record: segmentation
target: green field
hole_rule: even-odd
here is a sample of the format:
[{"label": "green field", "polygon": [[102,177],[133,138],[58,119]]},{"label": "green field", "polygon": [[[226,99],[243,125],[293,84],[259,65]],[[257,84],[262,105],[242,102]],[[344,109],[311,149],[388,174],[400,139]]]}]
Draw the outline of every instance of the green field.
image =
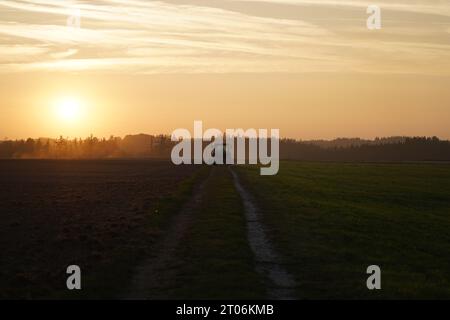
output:
[{"label": "green field", "polygon": [[[281,162],[279,175],[269,177],[261,177],[256,167],[239,167],[238,171],[245,185],[255,196],[264,215],[264,221],[271,231],[271,236],[276,246],[288,260],[287,268],[294,274],[299,282],[298,298],[450,298],[450,204],[450,166],[446,164],[350,164]],[[369,291],[366,287],[366,267],[373,264],[380,265],[382,273],[382,290]]]}]

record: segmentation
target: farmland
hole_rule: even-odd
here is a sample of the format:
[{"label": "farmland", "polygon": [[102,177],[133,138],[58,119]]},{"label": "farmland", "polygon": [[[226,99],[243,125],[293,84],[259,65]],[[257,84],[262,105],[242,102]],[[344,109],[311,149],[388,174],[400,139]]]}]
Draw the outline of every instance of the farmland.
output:
[{"label": "farmland", "polygon": [[[298,298],[450,298],[450,231],[450,166],[446,164],[375,164],[284,162],[280,166],[280,174],[262,179],[255,168],[245,167],[238,170],[248,188],[256,197],[274,242],[289,262],[287,266],[299,281]],[[366,289],[366,268],[370,265],[380,265],[382,272],[382,290],[370,291]]]},{"label": "farmland", "polygon": [[[286,289],[297,299],[311,299],[450,298],[450,231],[450,168],[449,164],[405,163],[401,164],[361,163],[281,162],[279,174],[275,176],[260,176],[258,166],[177,166],[162,160],[0,160],[0,184],[1,218],[0,249],[2,253],[0,275],[0,298],[59,298],[240,299],[276,298],[278,293]],[[73,263],[82,268],[82,291],[66,290],[66,267]],[[366,267],[379,264],[382,274],[382,290],[369,291],[366,286]],[[267,254],[277,257],[278,261],[265,261]],[[279,277],[280,271],[290,279],[288,284]]]},{"label": "farmland", "polygon": [[0,250],[2,254],[0,273],[1,296],[11,298],[65,298],[67,293],[65,279],[67,266],[72,264],[81,265],[83,278],[83,291],[71,293],[70,297],[79,298],[114,297],[120,289],[129,279],[132,269],[163,231],[168,217],[189,192],[195,181],[196,167],[175,167],[166,161],[124,160],[99,161],[53,160],[8,160],[0,162],[0,191],[1,215]]}]

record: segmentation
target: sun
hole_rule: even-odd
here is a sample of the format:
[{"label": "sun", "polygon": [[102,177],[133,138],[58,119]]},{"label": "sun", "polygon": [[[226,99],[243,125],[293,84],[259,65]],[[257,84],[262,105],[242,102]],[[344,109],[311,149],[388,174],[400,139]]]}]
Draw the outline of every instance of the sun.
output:
[{"label": "sun", "polygon": [[64,98],[56,103],[56,113],[59,119],[66,122],[75,122],[80,119],[81,111],[81,102],[74,98]]}]

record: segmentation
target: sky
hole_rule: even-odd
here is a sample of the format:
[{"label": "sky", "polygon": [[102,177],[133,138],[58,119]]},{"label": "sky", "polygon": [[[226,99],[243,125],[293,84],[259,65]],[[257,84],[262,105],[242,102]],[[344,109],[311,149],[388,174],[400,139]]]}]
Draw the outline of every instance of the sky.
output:
[{"label": "sky", "polygon": [[[140,133],[169,133],[178,128],[192,129],[194,120],[202,120],[207,128],[278,128],[283,137],[302,139],[330,139],[339,137],[416,136],[435,135],[450,140],[450,0],[391,1],[333,0],[183,0],[157,1],[127,0],[68,1],[62,0],[0,0],[0,138],[55,137],[59,136],[82,137],[92,134],[102,137]],[[371,3],[381,8],[381,30],[369,30],[365,24],[369,14],[365,11]],[[75,104],[77,111],[67,110]]]}]

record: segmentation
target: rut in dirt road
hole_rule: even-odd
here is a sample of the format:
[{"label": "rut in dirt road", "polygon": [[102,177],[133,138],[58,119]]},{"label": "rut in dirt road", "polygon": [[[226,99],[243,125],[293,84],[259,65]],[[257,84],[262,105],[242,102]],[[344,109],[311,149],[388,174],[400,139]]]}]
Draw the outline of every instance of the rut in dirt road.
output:
[{"label": "rut in dirt road", "polygon": [[[195,187],[192,197],[184,204],[179,212],[173,217],[169,229],[155,245],[147,259],[137,267],[129,289],[122,298],[129,299],[166,299],[170,297],[195,297],[208,298],[210,291],[229,292],[224,296],[215,292],[214,296],[223,298],[254,297],[257,292],[272,299],[294,299],[296,283],[293,277],[286,271],[278,254],[269,239],[260,218],[260,214],[251,195],[243,188],[236,173],[231,169],[215,167],[210,170],[208,177]],[[227,264],[234,267],[229,269],[223,269]],[[207,270],[201,268],[208,265]],[[243,279],[242,274],[246,275]]]},{"label": "rut in dirt road", "polygon": [[159,289],[172,287],[178,271],[179,261],[176,256],[176,249],[192,223],[194,214],[201,202],[205,187],[210,179],[212,170],[206,178],[194,189],[193,196],[183,206],[179,213],[174,217],[170,228],[161,240],[156,245],[152,254],[153,257],[148,259],[138,267],[132,280],[131,286],[125,294],[124,299],[163,299],[167,297],[160,295],[163,291]]},{"label": "rut in dirt road", "polygon": [[247,233],[249,244],[255,256],[256,262],[256,271],[267,279],[267,289],[270,299],[291,300],[295,299],[295,290],[297,285],[293,276],[285,269],[281,263],[280,255],[275,249],[267,236],[266,231],[262,223],[259,211],[252,196],[244,188],[240,182],[238,176],[234,170],[230,166],[230,171],[232,175],[235,186],[242,199],[244,205],[247,224]]}]

